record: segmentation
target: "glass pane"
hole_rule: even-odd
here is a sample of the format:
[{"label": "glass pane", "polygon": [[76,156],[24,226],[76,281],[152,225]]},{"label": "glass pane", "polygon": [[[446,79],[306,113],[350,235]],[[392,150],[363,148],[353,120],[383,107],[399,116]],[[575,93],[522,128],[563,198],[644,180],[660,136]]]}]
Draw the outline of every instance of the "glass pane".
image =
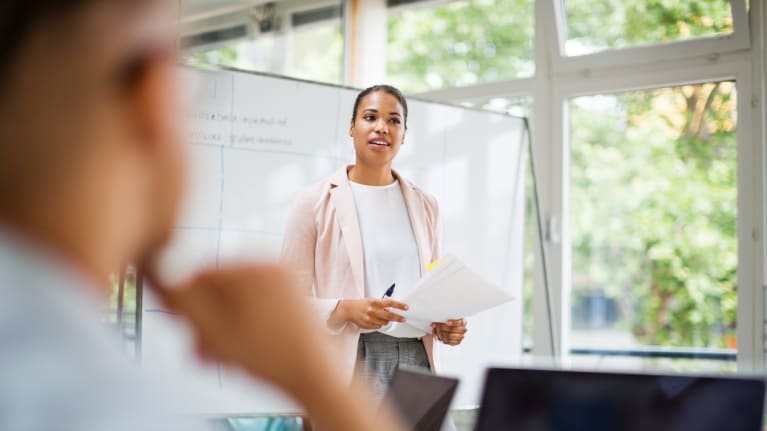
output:
[{"label": "glass pane", "polygon": [[533,0],[475,0],[450,2],[439,6],[410,9],[390,14],[388,25],[387,74],[390,82],[408,92],[416,92],[531,76],[534,72],[533,53]]},{"label": "glass pane", "polygon": [[530,118],[532,114],[533,104],[533,97],[527,97],[509,98],[503,97],[495,97],[477,104],[477,105],[484,109],[497,112],[509,113],[507,114]]},{"label": "glass pane", "polygon": [[613,48],[619,48],[729,34],[733,32],[733,21],[729,0],[662,0],[644,1],[622,0],[564,0],[567,20],[567,28],[566,55],[573,56],[587,54]]},{"label": "glass pane", "polygon": [[[341,84],[343,77],[343,31],[341,18],[335,18],[297,25],[283,25],[283,29],[276,29],[256,36],[247,40],[235,42],[224,46],[189,54],[186,59],[187,64],[200,66],[219,65],[253,71],[265,72],[321,82]],[[339,16],[341,9],[340,3],[336,8]],[[323,10],[329,9],[324,5]]]},{"label": "glass pane", "polygon": [[573,347],[631,349],[646,346],[717,348],[733,353],[737,346],[736,337],[737,280],[736,187],[736,93],[734,82],[720,82],[660,89],[574,98],[569,101],[570,122],[572,201],[572,253],[571,338]]}]

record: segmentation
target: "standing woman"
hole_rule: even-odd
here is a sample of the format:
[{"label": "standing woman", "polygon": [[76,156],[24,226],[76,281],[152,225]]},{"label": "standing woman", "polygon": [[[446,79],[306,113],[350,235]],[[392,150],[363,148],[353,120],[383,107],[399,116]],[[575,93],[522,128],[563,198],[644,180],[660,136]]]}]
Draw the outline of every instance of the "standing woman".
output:
[{"label": "standing woman", "polygon": [[388,85],[379,85],[365,89],[356,97],[349,132],[354,142],[356,163],[340,169],[330,177],[312,185],[300,193],[287,226],[282,258],[295,272],[305,293],[311,296],[319,321],[335,339],[344,361],[341,365],[351,377],[355,367],[379,395],[384,394],[398,366],[419,367],[436,371],[433,343],[435,338],[449,345],[459,345],[467,331],[464,319],[420,325],[431,332],[411,326],[391,309],[407,310],[407,305],[388,297],[390,286],[395,285],[392,296],[401,298],[410,293],[424,273],[426,265],[439,258],[437,202],[392,169],[392,163],[404,142],[407,126],[407,103],[400,91]]}]

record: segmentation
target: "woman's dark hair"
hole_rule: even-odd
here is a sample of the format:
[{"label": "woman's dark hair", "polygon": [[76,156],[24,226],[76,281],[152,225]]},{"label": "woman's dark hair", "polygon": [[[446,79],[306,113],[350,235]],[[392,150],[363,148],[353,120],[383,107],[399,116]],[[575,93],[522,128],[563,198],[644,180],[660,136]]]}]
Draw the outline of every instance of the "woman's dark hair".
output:
[{"label": "woman's dark hair", "polygon": [[361,100],[369,94],[377,92],[384,92],[389,94],[396,98],[402,107],[404,116],[404,125],[406,130],[407,128],[408,107],[406,100],[401,91],[394,87],[389,85],[375,85],[362,90],[357,96],[354,104],[351,122],[353,123],[356,121],[357,113]]}]

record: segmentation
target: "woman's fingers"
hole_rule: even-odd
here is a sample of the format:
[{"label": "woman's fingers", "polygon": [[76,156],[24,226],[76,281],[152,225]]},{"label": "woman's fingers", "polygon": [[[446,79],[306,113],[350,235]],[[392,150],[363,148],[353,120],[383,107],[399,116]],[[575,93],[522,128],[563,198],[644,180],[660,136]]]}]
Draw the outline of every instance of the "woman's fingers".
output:
[{"label": "woman's fingers", "polygon": [[463,339],[465,334],[467,331],[465,319],[452,319],[445,323],[438,322],[432,323],[433,333],[437,338],[439,340],[449,345],[459,345]]},{"label": "woman's fingers", "polygon": [[387,323],[391,321],[400,322],[400,323],[405,321],[404,317],[391,312],[389,309],[391,308],[403,310],[407,310],[408,306],[401,302],[389,299],[384,300],[375,300],[375,303],[371,306],[370,313],[376,316],[375,317],[383,320]]},{"label": "woman's fingers", "polygon": [[463,334],[457,333],[450,333],[446,331],[442,330],[436,330],[435,328],[436,334],[438,339],[444,343],[452,346],[460,344],[460,343],[464,337]]},{"label": "woman's fingers", "polygon": [[393,313],[385,309],[381,310],[379,311],[381,312],[376,313],[376,317],[386,321],[387,322],[393,321],[401,323],[405,321],[404,317]]},{"label": "woman's fingers", "polygon": [[408,306],[401,302],[390,299],[366,299],[362,300],[357,300],[347,301],[347,304],[353,304],[351,316],[350,320],[362,329],[379,329],[392,321],[401,323],[405,321],[404,317],[390,311],[392,309],[407,310]]},{"label": "woman's fingers", "polygon": [[358,325],[365,329],[379,329],[388,323],[388,321],[384,319],[378,317],[373,314],[368,314],[362,318],[362,322]]},{"label": "woman's fingers", "polygon": [[383,300],[377,300],[381,307],[386,308],[393,308],[407,311],[409,308],[407,304],[395,300],[389,299],[385,299]]},{"label": "woman's fingers", "polygon": [[447,321],[447,325],[454,327],[466,327],[467,323],[465,319],[461,318],[462,319],[451,319]]}]

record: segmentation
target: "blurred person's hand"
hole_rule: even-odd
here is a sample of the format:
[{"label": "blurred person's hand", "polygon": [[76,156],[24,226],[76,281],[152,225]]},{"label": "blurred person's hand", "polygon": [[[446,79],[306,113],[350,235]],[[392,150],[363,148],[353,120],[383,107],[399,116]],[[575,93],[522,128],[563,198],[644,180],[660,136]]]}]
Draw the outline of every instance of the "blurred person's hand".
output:
[{"label": "blurred person's hand", "polygon": [[252,374],[271,382],[286,390],[307,408],[309,415],[322,426],[335,430],[395,430],[400,428],[392,420],[375,423],[376,403],[367,390],[351,389],[338,367],[327,336],[315,326],[310,318],[310,308],[305,298],[296,292],[294,278],[277,265],[244,265],[203,272],[189,281],[177,286],[166,286],[152,279],[152,286],[170,309],[184,316],[190,323],[195,333],[199,352],[205,357],[240,366]]},{"label": "blurred person's hand", "polygon": [[229,268],[202,272],[187,282],[174,286],[158,286],[156,279],[152,284],[170,309],[185,316],[192,325],[197,338],[198,351],[204,359],[212,359],[243,366],[249,371],[292,390],[301,382],[300,367],[306,359],[302,352],[307,344],[322,349],[322,345],[311,340],[317,336],[305,317],[309,312],[300,296],[293,291],[293,279],[279,267],[271,265],[244,265]]}]

